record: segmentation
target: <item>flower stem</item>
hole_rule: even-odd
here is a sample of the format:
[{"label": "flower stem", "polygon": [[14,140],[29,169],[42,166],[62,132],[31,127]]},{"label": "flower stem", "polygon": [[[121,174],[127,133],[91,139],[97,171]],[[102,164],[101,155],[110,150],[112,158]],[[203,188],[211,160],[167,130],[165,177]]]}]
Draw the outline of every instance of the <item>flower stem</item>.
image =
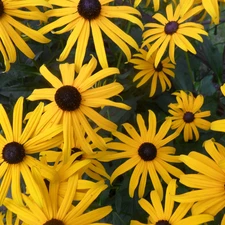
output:
[{"label": "flower stem", "polygon": [[194,86],[195,83],[195,80],[192,69],[191,68],[189,57],[187,52],[185,52],[185,56],[188,68],[188,69],[190,76],[190,77]]}]

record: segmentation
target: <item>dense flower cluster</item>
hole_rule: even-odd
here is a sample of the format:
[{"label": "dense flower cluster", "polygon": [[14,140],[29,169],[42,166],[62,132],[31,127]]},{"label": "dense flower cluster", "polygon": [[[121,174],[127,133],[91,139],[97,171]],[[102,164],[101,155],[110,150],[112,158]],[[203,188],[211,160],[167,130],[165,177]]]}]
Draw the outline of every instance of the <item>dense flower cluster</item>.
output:
[{"label": "dense flower cluster", "polygon": [[[224,144],[225,120],[216,115],[225,115],[224,52],[209,44],[212,27],[215,35],[222,18],[225,0],[136,0],[132,1],[100,0],[0,0],[0,66],[1,70],[0,81],[0,224],[55,225],[107,225],[111,224],[152,225],[198,225],[208,223],[215,220],[217,224],[225,225],[225,148]],[[11,84],[10,75],[16,79],[13,89],[15,93],[10,90]],[[221,61],[213,60],[216,50],[222,57]],[[31,76],[33,80],[23,88],[17,83],[27,83]],[[131,204],[132,211],[124,209]],[[217,100],[217,108],[212,105]]]}]

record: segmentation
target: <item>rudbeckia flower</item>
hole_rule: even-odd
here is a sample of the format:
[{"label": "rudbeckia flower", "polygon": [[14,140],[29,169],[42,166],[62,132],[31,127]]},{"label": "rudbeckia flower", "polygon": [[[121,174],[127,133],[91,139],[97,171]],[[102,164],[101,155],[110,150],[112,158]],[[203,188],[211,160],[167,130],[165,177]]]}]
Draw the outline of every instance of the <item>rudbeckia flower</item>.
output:
[{"label": "rudbeckia flower", "polygon": [[[210,129],[216,131],[225,132],[225,119],[220,119],[222,120],[217,120],[212,122],[211,125]],[[225,96],[225,84],[223,84],[220,88],[223,95]]]},{"label": "rudbeckia flower", "polygon": [[187,93],[181,90],[180,92],[175,92],[177,103],[173,103],[169,104],[169,112],[172,116],[167,117],[168,119],[172,119],[172,124],[171,128],[176,130],[176,132],[181,133],[183,129],[184,137],[184,141],[186,142],[189,140],[193,140],[195,135],[196,142],[199,138],[199,132],[197,128],[199,128],[205,130],[209,130],[210,126],[210,122],[202,118],[210,116],[210,111],[205,111],[201,112],[201,108],[204,102],[204,98],[201,94],[196,97],[195,98],[191,92]]},{"label": "rudbeckia flower", "polygon": [[96,183],[94,187],[87,191],[84,197],[74,207],[72,203],[75,194],[78,181],[78,175],[76,174],[69,178],[68,183],[68,187],[66,191],[65,197],[62,202],[59,202],[58,196],[59,188],[57,182],[53,183],[50,183],[48,192],[44,182],[41,180],[38,182],[42,188],[42,195],[43,203],[39,204],[33,200],[33,196],[29,197],[25,195],[22,196],[26,206],[19,205],[12,200],[7,198],[4,202],[4,205],[13,212],[17,214],[17,216],[20,220],[26,224],[45,225],[50,225],[54,224],[61,225],[69,225],[74,224],[78,225],[91,224],[103,224],[101,223],[95,223],[109,214],[112,210],[111,206],[107,206],[98,208],[93,210],[86,211],[90,205],[107,186],[102,182]]},{"label": "rudbeckia flower", "polygon": [[5,71],[8,71],[10,68],[10,63],[14,63],[16,60],[16,50],[15,46],[29,58],[33,58],[36,56],[33,52],[19,33],[20,32],[25,35],[34,40],[41,43],[48,43],[50,40],[46,38],[39,32],[29,27],[18,21],[18,18],[26,20],[37,20],[46,21],[47,17],[39,10],[34,10],[35,6],[40,6],[51,7],[51,5],[44,0],[37,0],[33,1],[27,0],[20,1],[16,0],[0,0],[0,51],[3,55],[5,66]]},{"label": "rudbeckia flower", "polygon": [[[76,72],[79,72],[83,62],[87,46],[90,36],[90,30],[91,30],[97,56],[102,68],[107,68],[108,64],[101,30],[125,53],[128,61],[131,57],[131,53],[128,44],[137,50],[138,50],[138,46],[135,40],[107,18],[117,18],[124,19],[136,24],[143,29],[143,23],[136,17],[134,15],[140,16],[140,12],[132,7],[126,6],[113,6],[109,5],[110,2],[114,2],[114,0],[60,0],[62,1],[49,0],[49,3],[58,7],[45,13],[49,18],[54,17],[59,17],[59,18],[40,29],[40,32],[44,34],[52,30],[54,34],[60,34],[71,31],[65,47],[58,60],[62,61],[66,59],[71,51],[72,47],[77,43],[75,57]],[[54,30],[57,28],[62,28],[58,30]]]},{"label": "rudbeckia flower", "polygon": [[38,185],[35,182],[31,174],[30,168],[35,167],[39,168],[43,176],[49,180],[54,180],[55,171],[44,165],[34,158],[32,154],[56,147],[62,143],[62,126],[60,125],[54,126],[40,133],[34,134],[43,112],[44,105],[41,102],[32,113],[24,129],[22,127],[23,103],[23,99],[21,96],[16,103],[13,112],[13,122],[11,127],[11,125],[6,112],[1,104],[0,107],[0,123],[4,134],[0,134],[0,177],[1,181],[0,190],[0,205],[1,205],[9,190],[10,184],[12,196],[16,201],[20,203],[22,202],[21,193],[21,179],[22,177],[29,192],[40,198],[40,194]]},{"label": "rudbeckia flower", "polygon": [[102,157],[100,160],[107,161],[126,158],[124,159],[128,159],[113,172],[110,179],[111,183],[120,175],[134,168],[133,172],[130,179],[129,190],[129,194],[132,198],[134,196],[134,192],[139,183],[138,196],[143,197],[145,190],[147,178],[147,173],[150,176],[154,189],[158,191],[161,199],[162,199],[163,193],[162,184],[157,174],[168,184],[172,178],[169,174],[179,178],[179,177],[183,172],[168,163],[180,163],[178,156],[170,155],[175,153],[175,148],[171,146],[164,146],[179,135],[175,132],[167,137],[167,132],[169,131],[171,124],[170,120],[165,121],[161,126],[158,132],[156,132],[156,123],[157,123],[155,114],[150,109],[148,119],[149,124],[148,129],[145,125],[143,118],[139,113],[137,116],[137,122],[140,135],[132,125],[127,123],[123,124],[124,129],[126,130],[129,136],[117,131],[111,133],[122,142],[111,142],[107,144],[108,148],[120,152],[108,151],[108,155]]},{"label": "rudbeckia flower", "polygon": [[205,149],[210,157],[200,153],[196,152],[192,152],[187,155],[181,155],[180,160],[184,163],[190,168],[198,173],[182,175],[180,177],[180,182],[186,186],[195,189],[195,190],[182,194],[174,196],[174,200],[179,202],[186,203],[191,203],[195,202],[192,208],[192,214],[196,215],[202,213],[208,213],[214,216],[225,207],[225,192],[224,188],[225,180],[225,170],[219,166],[219,162],[225,158],[225,148],[218,143],[212,140],[207,140],[204,144]]},{"label": "rudbeckia flower", "polygon": [[194,54],[196,54],[196,51],[192,45],[189,41],[185,36],[190,37],[199,41],[202,42],[204,41],[200,35],[207,35],[207,33],[202,25],[198,23],[186,21],[193,16],[200,12],[203,8],[203,6],[197,6],[188,10],[182,17],[181,14],[181,8],[180,4],[177,5],[175,10],[173,13],[173,7],[170,3],[166,8],[166,17],[159,13],[157,13],[152,17],[156,20],[162,24],[154,23],[148,23],[144,26],[148,28],[143,34],[144,43],[143,41],[142,47],[150,43],[154,42],[148,52],[146,57],[147,61],[153,53],[157,50],[156,58],[155,63],[155,67],[157,67],[168,47],[169,49],[169,56],[171,61],[175,64],[175,59],[174,54],[175,50],[175,46],[177,46],[186,52],[189,51]]},{"label": "rudbeckia flower", "polygon": [[[156,68],[154,64],[157,51],[147,60],[146,59],[147,51],[143,50],[145,49],[140,49],[138,54],[134,54],[134,56],[130,61],[130,63],[136,64],[134,66],[135,69],[140,70],[135,76],[133,80],[133,82],[138,81],[136,80],[141,79],[139,83],[137,84],[137,88],[138,88],[147,82],[151,79],[150,86],[150,92],[149,97],[152,97],[155,93],[157,86],[157,85],[158,79],[160,83],[162,88],[162,92],[165,92],[167,85],[170,89],[171,87],[171,83],[169,79],[168,80],[168,76],[173,77],[175,76],[174,72],[170,69],[174,69],[175,67],[174,65],[170,63],[170,61],[169,57],[167,57],[159,63],[157,67]],[[148,46],[148,49],[150,49],[150,46]]]},{"label": "rudbeckia flower", "polygon": [[117,125],[104,117],[99,113],[93,109],[106,106],[112,106],[129,110],[130,107],[122,103],[113,102],[109,98],[119,94],[123,90],[123,86],[119,83],[115,82],[98,87],[93,86],[99,81],[114,74],[119,74],[118,68],[106,68],[92,74],[97,65],[97,61],[93,56],[87,65],[86,63],[81,69],[78,75],[75,78],[75,64],[60,64],[59,68],[62,76],[62,81],[55,76],[47,69],[45,65],[41,66],[40,72],[44,77],[53,87],[49,88],[35,89],[28,98],[30,101],[46,99],[51,102],[45,106],[45,112],[42,117],[42,119],[38,125],[37,130],[40,131],[53,124],[63,123],[64,147],[64,156],[66,161],[71,154],[71,142],[73,129],[76,137],[79,141],[82,148],[86,150],[86,152],[92,153],[92,149],[85,139],[84,135],[84,131],[97,148],[104,149],[106,148],[104,140],[94,131],[89,122],[92,121],[101,128],[111,132],[117,130]]},{"label": "rudbeckia flower", "polygon": [[206,222],[213,221],[214,219],[212,215],[206,214],[186,216],[188,212],[192,206],[192,203],[182,203],[178,205],[176,209],[174,209],[174,205],[175,205],[174,201],[172,197],[176,192],[176,182],[173,178],[168,185],[166,191],[164,208],[160,200],[160,197],[156,190],[150,192],[150,197],[152,204],[145,199],[141,198],[138,202],[140,205],[148,214],[149,215],[147,224],[132,220],[130,225],[186,225],[200,225]]}]

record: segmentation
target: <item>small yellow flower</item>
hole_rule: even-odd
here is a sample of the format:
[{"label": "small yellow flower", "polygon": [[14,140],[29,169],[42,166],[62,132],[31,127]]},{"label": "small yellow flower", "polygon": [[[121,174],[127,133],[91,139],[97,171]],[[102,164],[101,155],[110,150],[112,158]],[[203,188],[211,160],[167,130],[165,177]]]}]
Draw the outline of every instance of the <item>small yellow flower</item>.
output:
[{"label": "small yellow flower", "polygon": [[180,92],[175,92],[177,103],[173,103],[169,104],[169,112],[172,116],[167,117],[168,119],[172,119],[172,124],[171,128],[176,130],[179,134],[183,131],[184,135],[184,139],[187,143],[188,140],[193,140],[195,135],[196,142],[199,138],[199,132],[197,128],[200,128],[204,130],[209,130],[210,128],[210,122],[202,118],[210,116],[210,111],[205,111],[201,112],[200,110],[204,102],[204,98],[201,94],[196,97],[195,98],[191,92],[187,93],[181,90]]},{"label": "small yellow flower", "polygon": [[[140,70],[135,76],[133,80],[133,82],[138,81],[136,80],[141,79],[139,83],[137,84],[137,88],[138,88],[147,82],[151,79],[150,91],[149,96],[152,97],[155,93],[157,86],[158,79],[160,83],[162,88],[162,92],[166,91],[165,90],[168,85],[169,89],[171,88],[171,83],[168,77],[168,76],[173,77],[175,76],[174,72],[170,69],[174,69],[175,67],[174,65],[170,63],[170,61],[169,57],[167,57],[159,63],[157,67],[155,67],[155,60],[157,52],[157,51],[151,55],[151,56],[148,60],[146,59],[147,53],[144,49],[140,49],[138,54],[134,54],[134,57],[128,62],[135,64],[134,67],[135,69]],[[150,49],[150,47],[148,44],[148,49]]]},{"label": "small yellow flower", "polygon": [[185,14],[181,16],[181,8],[180,4],[177,5],[175,10],[173,13],[173,7],[170,3],[166,8],[166,17],[159,13],[157,13],[152,17],[156,20],[162,24],[154,23],[147,23],[144,27],[150,28],[143,33],[143,37],[144,41],[142,47],[150,43],[154,42],[148,52],[146,57],[147,61],[153,53],[157,50],[156,58],[155,63],[156,68],[160,62],[163,55],[169,47],[169,56],[171,61],[175,64],[175,59],[174,54],[176,45],[184,51],[189,51],[194,54],[196,54],[196,51],[192,45],[185,36],[190,37],[199,41],[204,42],[200,34],[207,35],[207,33],[202,25],[198,23],[186,21],[196,14],[200,12],[203,8],[203,6],[197,6],[188,10]]}]

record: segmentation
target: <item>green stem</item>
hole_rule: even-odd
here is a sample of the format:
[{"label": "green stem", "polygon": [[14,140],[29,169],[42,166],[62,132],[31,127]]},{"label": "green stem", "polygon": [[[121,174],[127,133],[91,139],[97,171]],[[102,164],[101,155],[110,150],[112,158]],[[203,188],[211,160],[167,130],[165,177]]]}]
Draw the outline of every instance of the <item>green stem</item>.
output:
[{"label": "green stem", "polygon": [[125,224],[125,223],[118,214],[119,213],[115,212],[114,213],[121,222],[121,224]]},{"label": "green stem", "polygon": [[216,73],[217,78],[219,86],[223,86],[221,85],[223,84],[218,73]]},{"label": "green stem", "polygon": [[185,52],[185,56],[188,67],[188,70],[192,81],[193,85],[195,84],[195,80],[191,67],[189,57],[187,52]]}]

